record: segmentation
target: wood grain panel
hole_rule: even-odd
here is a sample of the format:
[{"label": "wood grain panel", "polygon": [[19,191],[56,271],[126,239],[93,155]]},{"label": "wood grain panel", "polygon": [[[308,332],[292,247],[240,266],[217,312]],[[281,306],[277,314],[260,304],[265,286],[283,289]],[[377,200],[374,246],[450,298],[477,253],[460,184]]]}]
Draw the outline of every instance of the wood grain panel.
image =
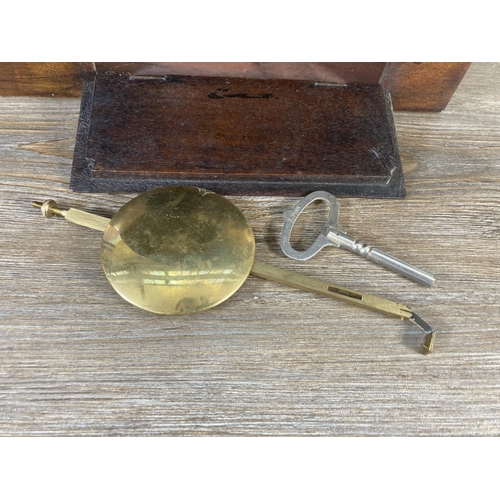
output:
[{"label": "wood grain panel", "polygon": [[391,62],[383,79],[384,87],[390,92],[394,109],[400,111],[442,111],[446,107],[470,66],[470,63],[422,62],[418,63],[406,62]]},{"label": "wood grain panel", "polygon": [[2,62],[0,66],[0,96],[32,96],[55,97],[81,97],[83,80],[94,72],[94,67],[92,63],[82,63],[66,62],[48,63],[12,62],[8,63]]}]

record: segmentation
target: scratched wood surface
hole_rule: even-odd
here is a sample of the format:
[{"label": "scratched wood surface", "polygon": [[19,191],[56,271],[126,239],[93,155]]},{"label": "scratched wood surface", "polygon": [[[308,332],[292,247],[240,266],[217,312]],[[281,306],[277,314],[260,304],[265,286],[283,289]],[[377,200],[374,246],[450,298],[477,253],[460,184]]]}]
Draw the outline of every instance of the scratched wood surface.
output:
[{"label": "scratched wood surface", "polygon": [[[397,134],[404,165],[408,197],[403,200],[341,199],[340,224],[354,236],[437,275],[436,285],[430,289],[413,283],[343,250],[327,249],[308,262],[298,263],[282,256],[278,242],[283,209],[298,199],[281,197],[232,197],[254,226],[259,260],[407,304],[438,330],[435,354],[423,357],[419,348],[423,335],[415,325],[252,277],[227,302],[203,314],[184,317],[159,317],[125,304],[113,291],[102,273],[99,254],[100,234],[59,220],[46,219],[30,206],[30,200],[50,198],[107,216],[133,196],[73,193],[68,188],[79,107],[78,99],[0,97],[0,435],[8,436],[81,435],[173,435],[500,436],[500,252],[500,64],[473,64],[446,110],[439,114],[396,113]],[[321,206],[306,215],[299,244],[312,236],[324,213]]]}]

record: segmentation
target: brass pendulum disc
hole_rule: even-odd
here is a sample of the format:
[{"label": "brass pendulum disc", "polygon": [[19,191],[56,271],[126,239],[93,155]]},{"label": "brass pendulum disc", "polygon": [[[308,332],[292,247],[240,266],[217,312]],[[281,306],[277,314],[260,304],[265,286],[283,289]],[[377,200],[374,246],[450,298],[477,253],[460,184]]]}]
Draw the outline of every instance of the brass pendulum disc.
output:
[{"label": "brass pendulum disc", "polygon": [[179,315],[194,313],[213,307],[227,299],[239,289],[249,275],[254,260],[255,244],[253,233],[245,217],[233,203],[220,195],[194,187],[177,186],[159,188],[143,193],[126,204],[113,216],[104,232],[101,248],[101,258],[104,271],[113,288],[125,299],[138,307],[160,314]]}]

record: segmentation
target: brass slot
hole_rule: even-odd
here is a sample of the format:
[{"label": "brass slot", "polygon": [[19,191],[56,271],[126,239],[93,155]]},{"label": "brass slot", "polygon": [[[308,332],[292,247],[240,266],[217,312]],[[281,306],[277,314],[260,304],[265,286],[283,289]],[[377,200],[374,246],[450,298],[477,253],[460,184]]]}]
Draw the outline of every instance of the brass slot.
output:
[{"label": "brass slot", "polygon": [[362,295],[354,292],[341,289],[332,286],[328,286],[328,291],[336,293],[343,295],[360,300],[362,300]]}]

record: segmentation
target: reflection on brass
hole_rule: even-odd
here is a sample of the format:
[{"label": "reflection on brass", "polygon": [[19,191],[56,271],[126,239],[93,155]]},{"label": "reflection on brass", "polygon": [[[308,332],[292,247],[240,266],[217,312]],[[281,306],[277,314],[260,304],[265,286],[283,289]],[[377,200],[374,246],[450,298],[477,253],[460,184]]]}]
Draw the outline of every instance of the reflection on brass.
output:
[{"label": "reflection on brass", "polygon": [[411,319],[414,314],[410,308],[402,304],[375,296],[358,292],[345,288],[336,285],[332,285],[322,280],[302,275],[302,274],[286,270],[255,261],[251,271],[254,275],[291,286],[300,289],[346,302],[361,307],[403,319]]},{"label": "reflection on brass", "polygon": [[203,311],[224,301],[239,289],[250,273],[260,277],[403,319],[409,319],[427,333],[423,348],[425,354],[434,350],[435,331],[408,307],[402,304],[344,288],[324,281],[254,261],[255,245],[253,233],[244,216],[236,206],[224,197],[202,189],[180,186],[159,188],[142,194],[127,203],[110,219],[76,209],[61,210],[52,199],[43,203],[33,202],[33,206],[41,209],[46,218],[59,215],[76,224],[103,231],[101,258],[104,271],[113,288],[125,299],[138,307],[161,314],[182,315]]},{"label": "reflection on brass", "polygon": [[244,216],[235,205],[222,196],[192,187],[172,187],[153,190],[142,194],[125,205],[115,214],[104,231],[101,249],[101,258],[104,271],[113,288],[124,298],[133,304],[150,311],[163,314],[177,315],[193,313],[213,307],[231,296],[246,280],[253,262],[255,247],[253,232]]}]

